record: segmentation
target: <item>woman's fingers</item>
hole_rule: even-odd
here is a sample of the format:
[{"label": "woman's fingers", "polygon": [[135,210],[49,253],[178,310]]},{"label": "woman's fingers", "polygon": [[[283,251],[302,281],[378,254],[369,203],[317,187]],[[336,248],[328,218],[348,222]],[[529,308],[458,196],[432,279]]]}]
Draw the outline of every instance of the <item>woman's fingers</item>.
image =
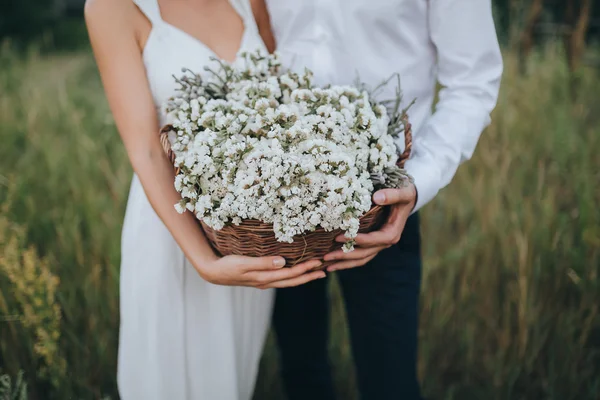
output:
[{"label": "woman's fingers", "polygon": [[240,265],[245,272],[255,271],[276,270],[282,268],[286,265],[286,260],[282,257],[278,256],[260,257],[234,256],[240,259],[235,261]]},{"label": "woman's fingers", "polygon": [[[268,271],[260,270],[247,272],[247,278],[257,286],[264,286],[275,282],[288,280],[300,277],[321,266],[322,264],[320,260],[310,260],[288,268],[283,268],[276,270]],[[325,274],[321,271],[315,271],[318,273]]]},{"label": "woman's fingers", "polygon": [[283,280],[275,281],[263,286],[258,287],[262,289],[271,288],[281,288],[297,286],[304,284],[317,279],[321,279],[326,277],[325,272],[321,271],[313,271],[315,272],[306,273],[297,277]]}]

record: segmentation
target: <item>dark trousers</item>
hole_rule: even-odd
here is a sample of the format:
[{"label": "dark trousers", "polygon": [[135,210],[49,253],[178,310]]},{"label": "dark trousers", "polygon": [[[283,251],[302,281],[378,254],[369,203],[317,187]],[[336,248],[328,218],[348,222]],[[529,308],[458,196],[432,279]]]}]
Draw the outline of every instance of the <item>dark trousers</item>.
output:
[{"label": "dark trousers", "polygon": [[[352,351],[356,367],[359,391],[363,400],[420,400],[419,386],[416,373],[417,351],[418,303],[421,275],[421,259],[418,214],[409,218],[399,243],[381,252],[366,266],[334,272],[339,278],[349,322]],[[321,279],[302,286],[277,290],[274,314],[274,325],[279,346],[284,384],[289,400],[333,400],[335,397],[328,356],[329,321],[328,279]]]}]

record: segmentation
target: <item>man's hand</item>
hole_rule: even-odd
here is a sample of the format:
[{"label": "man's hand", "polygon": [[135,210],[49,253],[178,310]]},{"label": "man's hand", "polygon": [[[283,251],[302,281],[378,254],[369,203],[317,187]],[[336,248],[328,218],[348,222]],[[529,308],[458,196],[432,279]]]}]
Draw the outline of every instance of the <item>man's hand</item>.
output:
[{"label": "man's hand", "polygon": [[[324,260],[329,261],[335,260],[336,262],[326,268],[328,272],[362,266],[372,260],[380,251],[398,243],[407,220],[414,207],[416,200],[416,187],[412,184],[406,188],[396,189],[385,189],[377,191],[373,196],[373,202],[378,205],[387,205],[391,207],[390,213],[386,223],[382,226],[380,230],[365,234],[358,234],[355,240],[356,242],[355,250],[347,253],[340,250],[325,255]],[[340,235],[335,240],[339,242],[345,242],[348,240],[344,235]]]}]

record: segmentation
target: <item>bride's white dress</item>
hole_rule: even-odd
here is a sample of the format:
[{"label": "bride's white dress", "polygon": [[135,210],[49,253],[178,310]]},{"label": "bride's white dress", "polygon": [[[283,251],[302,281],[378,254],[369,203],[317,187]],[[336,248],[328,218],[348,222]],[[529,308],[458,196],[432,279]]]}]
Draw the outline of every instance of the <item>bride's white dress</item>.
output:
[{"label": "bride's white dress", "polygon": [[[118,365],[118,385],[121,398],[127,400],[249,400],[252,395],[260,358],[270,322],[274,292],[249,288],[217,286],[204,281],[190,264],[149,203],[138,178],[133,176],[122,234],[121,294],[121,320]],[[172,75],[180,75],[182,66],[200,72],[214,54],[208,47],[186,33],[162,20],[157,0],[133,0],[153,25],[144,51],[143,58],[149,83],[157,109],[173,94],[176,86]],[[245,29],[240,50],[265,49],[252,13],[249,0],[229,0],[244,21]],[[165,116],[160,114],[161,123],[165,123]]]}]

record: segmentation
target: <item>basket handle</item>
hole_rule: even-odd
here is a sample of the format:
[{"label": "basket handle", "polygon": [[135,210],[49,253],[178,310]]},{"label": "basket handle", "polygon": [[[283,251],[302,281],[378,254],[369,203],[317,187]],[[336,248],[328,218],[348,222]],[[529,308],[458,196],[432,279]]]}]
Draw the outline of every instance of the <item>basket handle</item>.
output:
[{"label": "basket handle", "polygon": [[[405,148],[403,153],[399,156],[397,165],[403,168],[406,161],[410,156],[412,148],[412,126],[408,120],[408,118],[405,114],[402,119],[404,123],[404,130]],[[174,152],[172,151],[170,142],[168,136],[170,132],[174,132],[175,130],[172,125],[165,125],[160,131],[160,142],[165,153],[172,164],[174,163],[176,157]],[[176,173],[179,172],[177,167]]]},{"label": "basket handle", "polygon": [[[169,139],[169,132],[175,132],[174,127],[170,124],[163,126],[159,133],[159,139],[164,152],[167,157],[173,166],[174,165],[176,156],[174,152],[171,147]],[[177,175],[180,171],[179,167],[175,166],[175,174]]]},{"label": "basket handle", "polygon": [[409,158],[412,150],[412,126],[409,121],[406,113],[402,118],[404,125],[404,134],[405,148],[402,154],[398,157],[397,165],[402,168],[404,167],[405,163]]}]

